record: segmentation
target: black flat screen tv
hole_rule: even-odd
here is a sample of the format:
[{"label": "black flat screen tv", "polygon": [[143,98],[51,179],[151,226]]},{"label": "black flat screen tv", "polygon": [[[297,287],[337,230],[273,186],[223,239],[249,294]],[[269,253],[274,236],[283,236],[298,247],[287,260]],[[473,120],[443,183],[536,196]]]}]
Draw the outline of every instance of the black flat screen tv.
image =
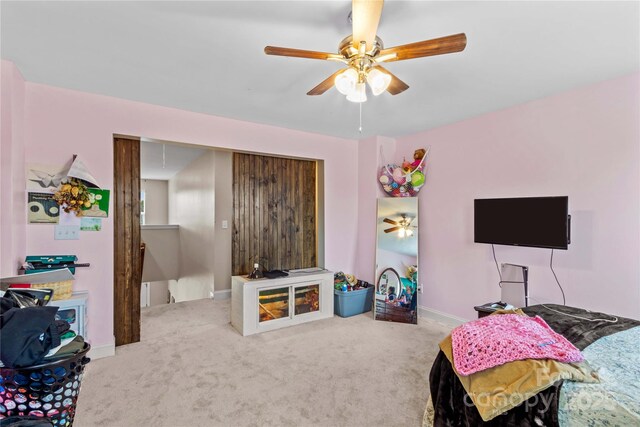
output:
[{"label": "black flat screen tv", "polygon": [[551,197],[480,199],[474,199],[474,242],[481,243],[560,249],[567,249],[570,242],[570,217],[568,213],[568,196],[555,196]]}]

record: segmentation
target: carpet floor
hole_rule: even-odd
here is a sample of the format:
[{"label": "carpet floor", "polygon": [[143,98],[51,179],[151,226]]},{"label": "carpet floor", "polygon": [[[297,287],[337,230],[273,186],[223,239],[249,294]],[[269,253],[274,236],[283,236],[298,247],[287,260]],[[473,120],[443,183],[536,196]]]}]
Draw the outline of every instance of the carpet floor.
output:
[{"label": "carpet floor", "polygon": [[371,313],[345,318],[336,317],[243,338],[230,324],[230,300],[211,300],[207,299],[142,309],[142,342],[116,348],[116,356],[91,361],[86,369],[78,402],[75,425],[81,426],[343,426],[421,426],[428,393],[428,374],[438,349],[438,342],[448,334],[449,327],[421,318],[418,326],[372,320]]}]

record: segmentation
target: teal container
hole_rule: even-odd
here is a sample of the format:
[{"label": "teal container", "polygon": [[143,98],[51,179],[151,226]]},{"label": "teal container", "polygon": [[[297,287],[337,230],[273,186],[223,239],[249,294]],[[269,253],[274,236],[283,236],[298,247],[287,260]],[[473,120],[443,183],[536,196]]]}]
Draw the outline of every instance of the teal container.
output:
[{"label": "teal container", "polygon": [[353,291],[346,291],[334,290],[334,313],[339,316],[344,317],[348,317],[364,313],[370,311],[372,307],[374,286],[370,286],[366,288]]}]

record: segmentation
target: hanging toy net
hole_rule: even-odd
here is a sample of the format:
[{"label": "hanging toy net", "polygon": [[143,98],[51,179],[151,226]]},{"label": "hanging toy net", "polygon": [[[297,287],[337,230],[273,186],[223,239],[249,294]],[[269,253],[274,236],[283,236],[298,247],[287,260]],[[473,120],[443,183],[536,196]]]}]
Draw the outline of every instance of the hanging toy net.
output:
[{"label": "hanging toy net", "polygon": [[387,164],[381,167],[378,173],[378,181],[387,195],[394,197],[415,197],[425,182],[425,161],[428,155],[429,149],[416,150],[416,155],[421,151],[423,152],[422,157],[417,159],[414,157],[413,163],[404,162],[402,166],[395,164]]}]

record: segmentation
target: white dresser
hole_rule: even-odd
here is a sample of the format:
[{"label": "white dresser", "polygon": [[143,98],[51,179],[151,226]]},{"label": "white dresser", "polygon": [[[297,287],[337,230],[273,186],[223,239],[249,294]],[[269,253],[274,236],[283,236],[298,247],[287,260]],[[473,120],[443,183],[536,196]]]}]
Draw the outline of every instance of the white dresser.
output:
[{"label": "white dresser", "polygon": [[231,324],[244,336],[331,317],[334,312],[333,283],[334,273],[327,271],[308,273],[292,273],[287,277],[275,279],[263,279],[251,280],[244,276],[232,276]]},{"label": "white dresser", "polygon": [[70,325],[70,329],[76,332],[77,335],[81,335],[86,341],[87,337],[86,330],[87,319],[86,312],[86,305],[89,292],[87,291],[75,291],[70,298],[61,300],[50,301],[48,305],[60,307],[56,315],[56,319],[66,320]]}]

